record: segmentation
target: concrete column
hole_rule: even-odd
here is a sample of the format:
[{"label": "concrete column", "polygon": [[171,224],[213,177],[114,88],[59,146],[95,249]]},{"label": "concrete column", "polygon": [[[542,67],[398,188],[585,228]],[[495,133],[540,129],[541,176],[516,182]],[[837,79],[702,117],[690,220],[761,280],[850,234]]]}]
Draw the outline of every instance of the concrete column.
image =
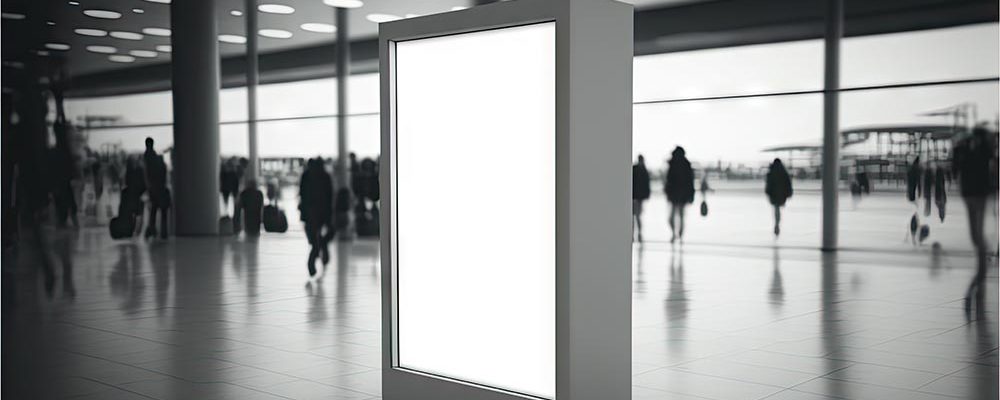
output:
[{"label": "concrete column", "polygon": [[350,47],[348,19],[349,9],[338,7],[335,9],[336,39],[336,57],[337,99],[338,157],[336,167],[336,178],[339,186],[349,186],[349,168],[348,131],[347,124],[348,102],[347,98],[350,56]]},{"label": "concrete column", "polygon": [[258,145],[257,122],[257,89],[259,82],[258,51],[258,25],[257,0],[245,0],[246,44],[246,76],[248,119],[248,138],[249,160],[249,169],[246,176],[247,180],[253,180],[259,184],[259,174],[260,166]]},{"label": "concrete column", "polygon": [[839,125],[839,88],[840,43],[843,33],[843,0],[827,0],[825,41],[824,92],[824,130],[822,164],[822,202],[823,206],[822,245],[822,251],[835,251],[838,245],[838,227],[839,163],[840,138]]},{"label": "concrete column", "polygon": [[220,68],[214,0],[174,0],[171,4],[172,50],[172,76],[173,126],[174,210],[176,222],[176,235],[181,236],[218,235],[219,199],[219,110]]},{"label": "concrete column", "polygon": [[[335,8],[336,38],[337,110],[337,131],[338,155],[335,170],[335,176],[338,187],[350,187],[348,132],[347,116],[348,112],[348,79],[350,75],[350,46],[348,17],[350,9],[338,7]],[[354,236],[354,228],[353,211],[348,211],[348,226],[339,236],[340,240],[352,240]]]}]

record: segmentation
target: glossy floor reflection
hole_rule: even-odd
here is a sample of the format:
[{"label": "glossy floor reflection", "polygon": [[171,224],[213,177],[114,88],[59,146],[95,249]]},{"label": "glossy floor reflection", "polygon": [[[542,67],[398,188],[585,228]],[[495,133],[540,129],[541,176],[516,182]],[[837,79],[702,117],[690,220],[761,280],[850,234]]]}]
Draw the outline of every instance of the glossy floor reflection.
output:
[{"label": "glossy floor reflection", "polygon": [[[335,246],[330,270],[322,280],[307,284],[304,262],[308,244],[299,234],[266,235],[254,242],[236,238],[173,239],[163,243],[112,242],[103,229],[85,229],[78,233],[50,234],[52,245],[73,253],[70,286],[57,256],[55,262],[58,279],[50,299],[30,251],[23,251],[20,266],[4,275],[4,294],[18,303],[3,310],[3,394],[9,398],[154,399],[372,399],[380,396],[379,270],[376,241]],[[686,245],[683,251],[659,244],[636,247],[634,262],[633,399],[996,399],[998,380],[996,268],[990,268],[988,310],[978,321],[966,322],[961,297],[972,273],[972,259],[945,255],[845,252],[825,259],[818,251]]]}]

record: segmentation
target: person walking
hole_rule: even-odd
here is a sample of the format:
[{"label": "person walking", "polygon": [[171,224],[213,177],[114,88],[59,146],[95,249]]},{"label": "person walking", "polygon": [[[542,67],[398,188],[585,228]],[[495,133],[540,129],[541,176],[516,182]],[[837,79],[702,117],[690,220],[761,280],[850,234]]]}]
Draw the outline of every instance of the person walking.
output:
[{"label": "person walking", "polygon": [[326,236],[323,232],[323,228],[328,225],[333,215],[333,184],[331,176],[326,170],[321,159],[315,158],[308,161],[300,181],[300,202],[299,206],[300,214],[300,219],[304,222],[307,239],[311,247],[307,265],[310,277],[316,275],[315,260],[320,256],[324,265],[328,264],[329,258]]},{"label": "person walking", "polygon": [[972,135],[960,141],[955,146],[953,154],[952,172],[958,179],[961,193],[967,209],[971,237],[976,254],[977,264],[976,273],[966,292],[964,307],[968,318],[974,302],[978,312],[981,314],[985,305],[985,289],[987,269],[987,245],[984,233],[985,216],[987,204],[997,194],[997,144],[991,136],[994,136],[983,127],[978,127],[973,130]]},{"label": "person walking", "polygon": [[775,222],[773,231],[776,237],[780,234],[781,207],[785,205],[787,199],[791,197],[793,192],[791,180],[789,175],[782,162],[779,158],[775,158],[770,165],[766,177],[765,192],[770,202],[774,209],[774,216]]},{"label": "person walking", "polygon": [[678,145],[672,152],[672,156],[668,163],[668,169],[665,180],[664,189],[670,208],[668,221],[672,234],[671,243],[679,239],[683,242],[685,207],[694,201],[694,174],[690,163],[685,155],[685,150]]},{"label": "person walking", "polygon": [[149,195],[150,205],[149,221],[145,234],[145,239],[154,238],[157,234],[157,213],[160,217],[160,224],[159,233],[161,238],[166,239],[168,235],[168,211],[171,205],[170,193],[167,187],[167,174],[165,161],[154,149],[154,140],[148,136],[145,141],[146,150],[143,156],[145,167],[146,187]]},{"label": "person walking", "polygon": [[644,163],[644,157],[640,154],[636,163],[632,168],[632,210],[634,223],[632,228],[637,234],[637,242],[643,242],[642,229],[642,223],[641,219],[643,210],[643,203],[649,199],[651,190],[650,187],[650,177],[647,169]]}]

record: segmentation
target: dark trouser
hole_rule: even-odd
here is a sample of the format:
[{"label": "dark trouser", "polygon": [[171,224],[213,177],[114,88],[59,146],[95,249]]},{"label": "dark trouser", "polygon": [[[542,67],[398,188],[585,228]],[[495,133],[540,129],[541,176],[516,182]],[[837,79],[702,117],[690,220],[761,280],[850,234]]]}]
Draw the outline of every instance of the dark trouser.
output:
[{"label": "dark trouser", "polygon": [[986,206],[988,201],[988,196],[966,196],[964,198],[968,214],[970,231],[971,237],[976,254],[977,262],[977,268],[976,273],[968,288],[965,299],[965,307],[967,312],[969,311],[973,300],[975,300],[978,312],[983,312],[982,308],[985,304],[985,287],[987,271],[987,252],[984,234],[984,227]]},{"label": "dark trouser", "polygon": [[161,224],[159,233],[162,238],[168,238],[168,212],[169,208],[152,201],[150,208],[149,219],[149,224],[146,232],[151,232],[149,236],[155,235],[157,231],[156,220],[157,213],[159,213]]},{"label": "dark trouser", "polygon": [[327,221],[320,219],[314,220],[306,220],[304,225],[308,241],[311,247],[308,262],[308,268],[311,275],[315,273],[315,262],[317,258],[322,255],[325,260],[328,256],[328,251],[327,247],[328,239],[323,233],[323,229],[328,223]]}]

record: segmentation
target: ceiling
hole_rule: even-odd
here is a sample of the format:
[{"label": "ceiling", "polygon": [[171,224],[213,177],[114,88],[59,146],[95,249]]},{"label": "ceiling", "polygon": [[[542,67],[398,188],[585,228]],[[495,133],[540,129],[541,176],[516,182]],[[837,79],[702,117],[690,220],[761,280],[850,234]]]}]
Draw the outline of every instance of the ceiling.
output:
[{"label": "ceiling", "polygon": [[[169,28],[170,5],[163,0],[3,0],[3,88],[16,86],[33,76],[53,76],[57,70],[69,75],[67,96],[101,96],[169,90],[171,83],[170,53],[161,46],[169,45],[170,37],[147,35],[138,40],[81,36],[73,31],[80,28],[139,33],[145,28]],[[636,6],[634,21],[634,52],[639,55],[818,38],[823,37],[825,0],[627,0]],[[292,33],[289,39],[259,37],[260,83],[274,83],[335,76],[335,34],[308,32],[300,27],[306,23],[334,23],[334,9],[320,0],[257,0],[258,4],[281,4],[295,9],[289,14],[258,13],[260,29],[279,29]],[[845,37],[925,29],[996,21],[1000,13],[997,0],[845,0]],[[496,0],[364,0],[364,6],[350,10],[351,73],[377,72],[377,24],[367,18],[373,13],[401,16],[443,12]],[[222,87],[242,86],[246,80],[245,45],[220,42]],[[215,0],[219,34],[244,35],[244,17],[231,15],[232,10],[243,11],[244,0]],[[116,57],[138,50],[151,58],[134,57],[133,63],[114,63],[107,54],[96,54],[85,49],[94,45],[115,47]],[[121,17],[113,20],[88,17],[83,11],[97,9],[121,13]],[[45,43],[69,45],[69,50],[45,49]],[[11,19],[9,13],[18,13],[22,19]]]},{"label": "ceiling", "polygon": [[[4,28],[16,28],[31,25],[40,31],[41,43],[29,52],[41,50],[46,57],[65,58],[64,69],[72,77],[149,64],[164,63],[170,59],[170,54],[164,46],[170,45],[170,37],[143,34],[143,29],[154,28],[170,29],[169,0],[4,0],[2,12],[24,15],[24,19],[3,19]],[[278,29],[293,34],[290,38],[284,39],[259,36],[260,53],[313,46],[334,41],[335,33],[320,33],[304,30],[301,25],[309,23],[334,24],[334,8],[325,4],[322,0],[257,0],[258,4],[276,4],[290,7],[295,10],[289,14],[259,12],[259,29]],[[364,6],[349,10],[349,35],[353,41],[377,36],[377,24],[368,19],[369,14],[387,14],[401,17],[446,12],[473,5],[476,0],[364,0]],[[245,0],[215,0],[219,35],[245,36],[245,18],[233,13],[245,13]],[[132,40],[108,36],[100,37],[85,36],[74,32],[81,28],[142,34],[141,39]],[[693,0],[629,0],[641,8],[689,3]],[[244,54],[245,45],[220,41],[220,52],[223,57]],[[87,10],[114,11],[122,16],[116,19],[102,19],[84,15]],[[93,45],[114,47],[114,54],[90,52],[86,48]],[[69,46],[68,51],[44,47],[46,43],[52,43],[51,47]],[[44,3],[45,7],[41,8],[29,3]],[[126,62],[116,62],[111,59],[122,61],[123,54]]]}]

